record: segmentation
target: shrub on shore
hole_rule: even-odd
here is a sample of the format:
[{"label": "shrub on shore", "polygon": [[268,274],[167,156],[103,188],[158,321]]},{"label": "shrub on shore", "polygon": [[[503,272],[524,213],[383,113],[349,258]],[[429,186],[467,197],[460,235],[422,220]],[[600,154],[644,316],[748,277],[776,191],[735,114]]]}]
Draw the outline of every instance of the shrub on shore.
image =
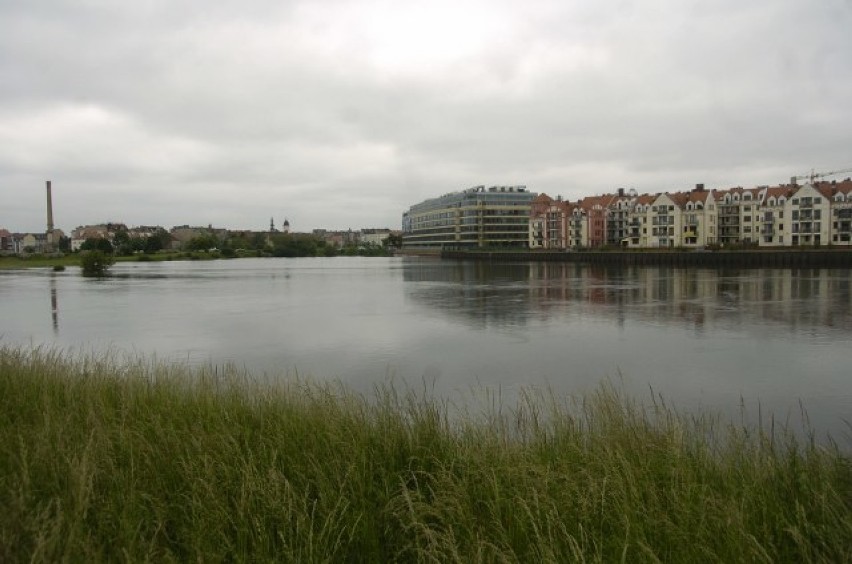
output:
[{"label": "shrub on shore", "polygon": [[231,368],[192,369],[144,360],[119,362],[108,356],[71,357],[49,349],[0,348],[0,561],[244,561],[327,562],[331,561],[538,562],[597,561],[812,561],[839,562],[852,560],[852,470],[848,456],[836,447],[798,441],[792,434],[737,428],[709,414],[683,415],[662,404],[641,407],[607,384],[588,397],[575,400],[530,392],[518,405],[453,416],[439,400],[381,385],[371,399],[358,396],[341,387],[286,380],[264,385]]},{"label": "shrub on shore", "polygon": [[99,250],[89,250],[80,252],[80,263],[83,276],[96,277],[102,277],[106,275],[109,268],[115,263],[115,259],[111,254],[107,254]]}]

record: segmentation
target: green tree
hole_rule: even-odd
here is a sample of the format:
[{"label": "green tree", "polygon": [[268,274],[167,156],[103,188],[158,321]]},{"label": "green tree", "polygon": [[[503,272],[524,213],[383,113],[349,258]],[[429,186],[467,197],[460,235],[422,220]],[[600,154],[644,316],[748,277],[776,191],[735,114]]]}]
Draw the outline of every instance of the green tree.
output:
[{"label": "green tree", "polygon": [[92,277],[102,277],[106,275],[109,267],[113,265],[115,261],[114,257],[99,250],[90,250],[82,252],[80,256],[82,272],[83,276]]},{"label": "green tree", "polygon": [[320,240],[315,235],[299,234],[278,234],[273,237],[273,247],[272,254],[277,257],[311,257],[320,255],[319,244]]},{"label": "green tree", "polygon": [[171,235],[164,229],[160,228],[153,234],[145,239],[143,251],[146,253],[155,253],[161,250],[170,248],[171,242]]},{"label": "green tree", "polygon": [[383,247],[390,249],[398,249],[402,247],[402,234],[390,234],[383,242]]},{"label": "green tree", "polygon": [[113,254],[113,247],[109,240],[104,238],[89,238],[81,244],[80,249],[82,251],[100,251],[106,254]]},{"label": "green tree", "polygon": [[195,251],[204,251],[217,248],[220,243],[216,236],[211,233],[204,233],[189,240],[186,244],[186,250]]}]

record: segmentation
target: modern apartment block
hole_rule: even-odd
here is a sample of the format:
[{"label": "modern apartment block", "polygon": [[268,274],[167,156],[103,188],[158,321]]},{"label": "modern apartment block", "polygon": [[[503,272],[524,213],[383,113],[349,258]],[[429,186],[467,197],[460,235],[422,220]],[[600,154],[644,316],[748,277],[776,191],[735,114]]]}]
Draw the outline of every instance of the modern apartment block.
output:
[{"label": "modern apartment block", "polygon": [[529,229],[531,205],[536,195],[528,191],[525,186],[476,186],[471,188],[424,201],[411,207],[403,216],[403,248],[425,248],[456,249],[494,247],[526,247],[530,241]]},{"label": "modern apartment block", "polygon": [[690,191],[639,195],[633,190],[586,198],[573,202],[552,199],[545,194],[538,196],[530,209],[529,246],[533,249],[557,249],[592,248],[604,246],[630,248],[702,248],[708,245],[774,247],[833,245],[852,246],[852,178],[841,181],[827,181],[748,188],[737,187],[723,190],[708,190],[700,183]]}]

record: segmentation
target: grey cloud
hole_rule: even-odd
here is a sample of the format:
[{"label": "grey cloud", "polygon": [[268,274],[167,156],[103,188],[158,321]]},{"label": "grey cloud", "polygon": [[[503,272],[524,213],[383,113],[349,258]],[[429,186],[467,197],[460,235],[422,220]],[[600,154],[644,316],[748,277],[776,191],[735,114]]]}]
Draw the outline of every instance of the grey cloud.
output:
[{"label": "grey cloud", "polygon": [[[631,184],[641,191],[683,189],[696,182],[722,185],[774,183],[812,168],[849,167],[852,49],[852,4],[843,1],[677,2],[673,0],[567,3],[554,1],[471,3],[472,9],[436,1],[430,8],[460,21],[416,21],[430,14],[414,3],[322,1],[318,2],[5,2],[0,8],[0,181],[4,193],[39,191],[45,178],[54,179],[69,225],[109,218],[142,223],[220,223],[232,227],[265,225],[272,209],[299,228],[397,226],[402,210],[421,199],[478,183],[523,183],[532,190],[577,197]],[[0,225],[14,230],[41,229],[40,197],[32,206],[3,207]],[[398,30],[375,28],[368,20],[385,15]]]}]

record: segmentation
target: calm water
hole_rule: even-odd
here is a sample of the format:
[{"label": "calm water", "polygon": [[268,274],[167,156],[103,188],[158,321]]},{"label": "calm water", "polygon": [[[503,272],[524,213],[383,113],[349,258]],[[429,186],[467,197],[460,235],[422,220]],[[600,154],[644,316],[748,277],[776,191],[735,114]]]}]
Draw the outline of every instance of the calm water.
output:
[{"label": "calm water", "polygon": [[457,399],[485,385],[511,400],[520,386],[548,386],[560,392],[589,392],[604,378],[622,379],[629,391],[647,399],[652,389],[685,410],[704,406],[736,414],[743,403],[750,413],[773,411],[778,417],[800,423],[800,400],[818,431],[828,430],[842,442],[850,442],[848,426],[842,420],[852,418],[852,272],[845,270],[690,270],[670,268],[611,268],[564,264],[456,262],[409,258],[340,258],[326,259],[244,259],[233,261],[118,264],[108,280],[84,279],[75,268],[58,274],[46,270],[0,271],[0,344],[49,344],[73,350],[111,349],[149,354],[168,361],[196,363],[234,363],[271,378],[296,372],[319,379],[337,379],[362,392],[391,376]]}]

